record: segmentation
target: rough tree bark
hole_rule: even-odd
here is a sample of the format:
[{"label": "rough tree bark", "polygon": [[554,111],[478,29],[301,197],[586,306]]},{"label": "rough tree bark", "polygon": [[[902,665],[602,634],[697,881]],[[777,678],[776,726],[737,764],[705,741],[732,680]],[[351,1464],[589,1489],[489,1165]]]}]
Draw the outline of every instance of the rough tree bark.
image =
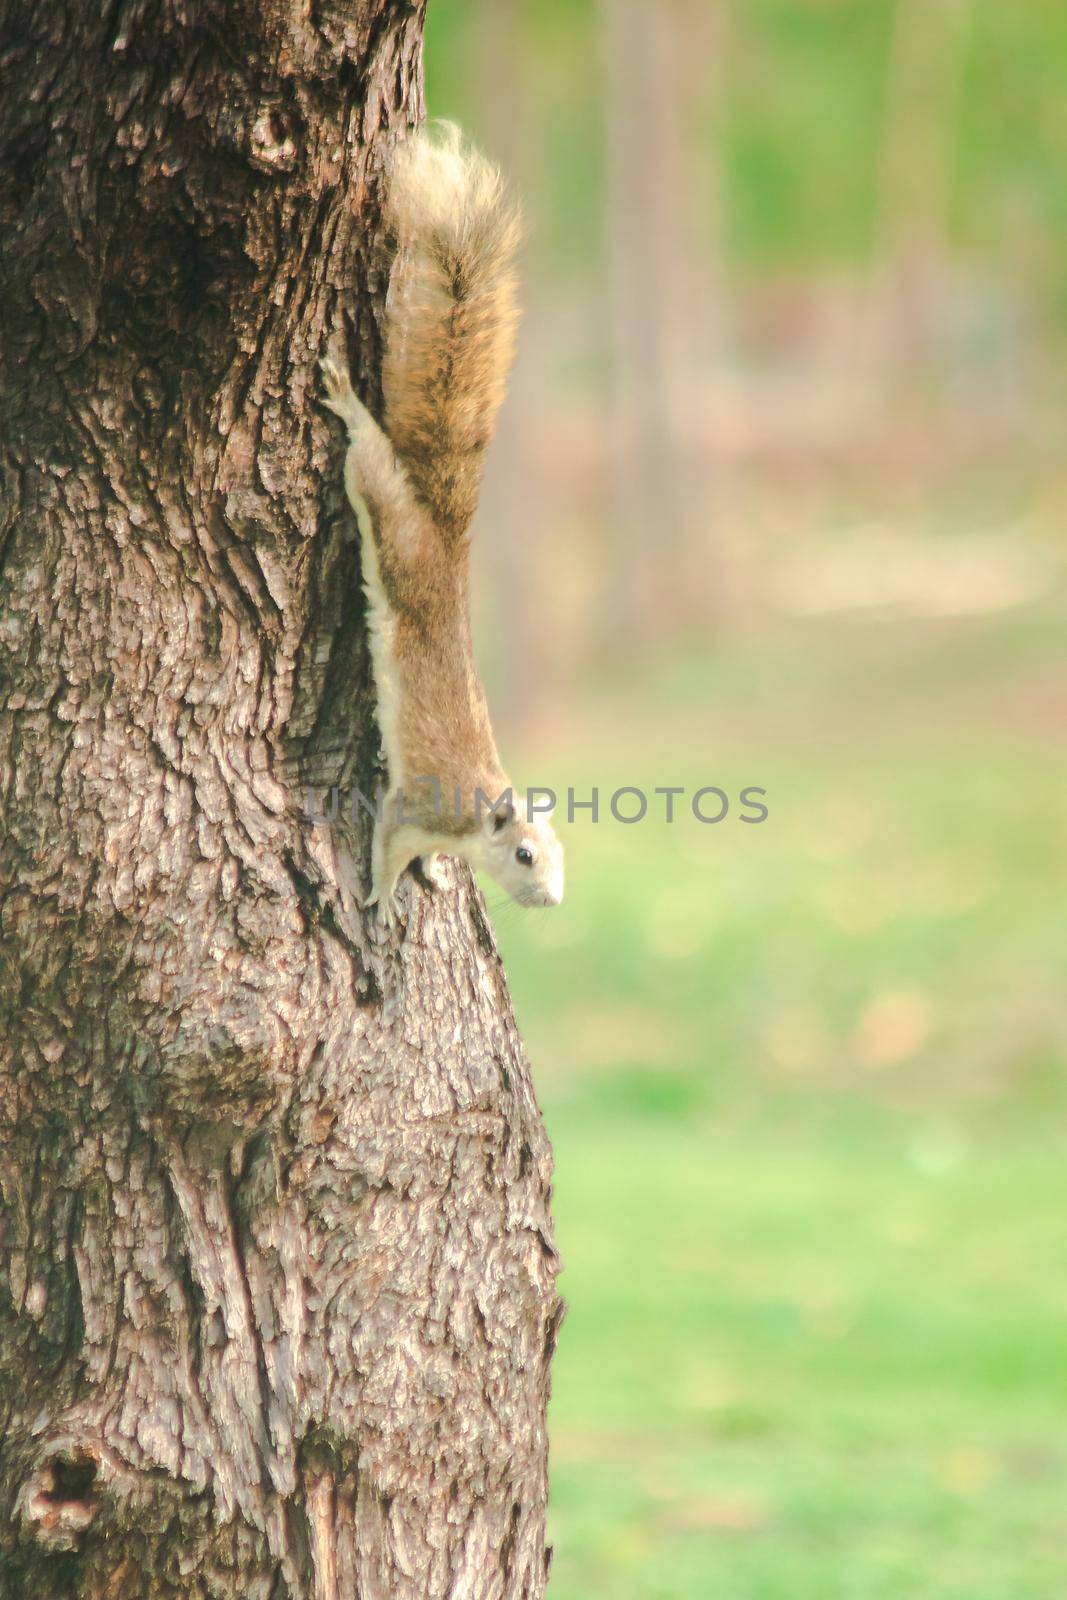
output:
[{"label": "rough tree bark", "polygon": [[421,115],[421,6],[378,0],[0,0],[0,449],[0,1596],[113,1600],[541,1596],[544,1586],[545,1400],[559,1306],[548,1204],[550,1156],[492,940],[465,869],[445,894],[408,880],[405,933],[386,939],[340,886],[339,851],[367,852],[361,826],[314,827],[304,816],[304,785],[373,785],[378,750],[352,519],[342,503],[340,427],[316,404],[316,359],[340,326],[373,399],[388,242],[380,237],[377,202],[382,144]]}]

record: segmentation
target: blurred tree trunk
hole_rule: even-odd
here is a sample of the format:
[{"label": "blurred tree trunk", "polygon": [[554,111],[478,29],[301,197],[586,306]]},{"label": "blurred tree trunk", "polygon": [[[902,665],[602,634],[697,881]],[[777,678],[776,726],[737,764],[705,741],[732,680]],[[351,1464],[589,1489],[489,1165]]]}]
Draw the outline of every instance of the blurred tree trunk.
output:
[{"label": "blurred tree trunk", "polygon": [[316,404],[316,357],[347,321],[349,354],[373,395],[388,252],[377,226],[381,139],[421,116],[421,4],[359,0],[310,8],[285,0],[125,0],[107,6],[12,0],[1,10],[0,217],[4,240],[0,413],[0,1592],[4,1600],[515,1599],[543,1594],[547,1371],[559,1315],[548,1199],[550,1156],[492,940],[466,872],[443,897],[407,880],[405,934],[390,939],[359,917],[345,864],[368,840],[349,826],[313,827],[302,812],[304,784],[373,784],[377,745],[353,527],[340,490],[341,430]]},{"label": "blurred tree trunk", "polygon": [[874,327],[878,341],[878,364],[887,382],[908,374],[923,379],[936,369],[941,316],[949,292],[950,250],[949,233],[956,123],[970,18],[970,0],[895,0],[890,38],[879,208]]},{"label": "blurred tree trunk", "polygon": [[[486,529],[482,545],[493,596],[491,624],[495,627],[494,699],[509,729],[535,720],[545,691],[547,588],[551,477],[538,471],[535,442],[539,418],[552,414],[545,369],[545,344],[534,284],[527,276],[517,361],[488,468],[476,530]],[[537,190],[540,173],[537,133],[531,114],[528,59],[523,40],[523,0],[481,0],[475,9],[477,46],[474,65],[478,98],[485,111],[488,143],[510,180],[516,182],[527,204]]]},{"label": "blurred tree trunk", "polygon": [[694,122],[707,117],[723,18],[720,0],[668,0],[650,7],[637,0],[602,0],[608,169],[607,232],[614,357],[613,526],[622,550],[613,565],[620,578],[608,612],[611,629],[647,638],[668,632],[680,622],[706,619],[721,601],[710,490],[713,445],[697,412],[718,346],[715,298],[725,279],[720,253],[723,235],[716,221],[709,233],[697,220],[719,197],[716,153],[710,142],[699,138]]}]

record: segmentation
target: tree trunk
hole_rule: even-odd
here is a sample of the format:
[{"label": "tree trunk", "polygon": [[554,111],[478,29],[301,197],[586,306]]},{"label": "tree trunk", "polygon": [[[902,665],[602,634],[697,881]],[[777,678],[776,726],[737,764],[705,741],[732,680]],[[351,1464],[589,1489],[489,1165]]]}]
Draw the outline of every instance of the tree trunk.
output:
[{"label": "tree trunk", "polygon": [[[494,684],[509,727],[534,725],[542,709],[547,668],[544,621],[554,601],[546,591],[546,557],[551,550],[551,481],[534,457],[537,408],[541,417],[552,414],[553,398],[545,381],[546,332],[532,284],[526,293],[523,314],[525,332],[486,477],[482,506],[474,531],[485,528],[494,634]],[[538,179],[537,144],[529,91],[531,72],[523,26],[525,0],[477,0],[473,6],[479,46],[474,55],[472,79],[488,131],[488,143],[529,206]]]},{"label": "tree trunk", "polygon": [[887,61],[886,103],[882,146],[872,324],[877,338],[877,366],[888,389],[902,376],[924,381],[936,373],[942,355],[944,309],[950,298],[951,241],[950,234],[954,147],[971,17],[971,0],[895,0]]},{"label": "tree trunk", "polygon": [[342,429],[317,403],[316,360],[339,329],[374,401],[388,251],[377,208],[383,142],[421,116],[421,7],[396,0],[171,0],[0,0],[0,219],[4,244],[0,342],[0,1596],[91,1600],[377,1600],[541,1596],[544,1587],[545,1403],[558,1308],[549,1206],[550,1155],[490,933],[465,868],[444,895],[407,879],[405,931],[391,937],[361,917],[342,867],[351,855],[367,869],[366,817],[315,826],[305,814],[305,785],[374,787],[378,749],[352,517],[342,501]]},{"label": "tree trunk", "polygon": [[709,475],[710,442],[693,415],[701,410],[711,351],[709,310],[722,283],[722,267],[702,244],[696,216],[715,181],[705,169],[716,160],[714,145],[693,126],[709,76],[723,18],[721,5],[704,0],[601,0],[607,170],[606,219],[613,349],[612,536],[625,554],[614,563],[616,586],[605,594],[603,636],[657,642],[681,625],[704,625],[722,610],[723,576]]}]

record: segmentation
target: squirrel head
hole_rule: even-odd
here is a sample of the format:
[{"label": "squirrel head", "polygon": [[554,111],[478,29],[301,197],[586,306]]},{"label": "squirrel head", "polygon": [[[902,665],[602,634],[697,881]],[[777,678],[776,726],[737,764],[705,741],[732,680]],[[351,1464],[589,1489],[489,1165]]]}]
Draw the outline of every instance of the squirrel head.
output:
[{"label": "squirrel head", "polygon": [[564,866],[562,846],[546,816],[541,814],[528,815],[524,797],[516,796],[516,803],[504,811],[488,811],[483,820],[478,865],[519,904],[532,907],[554,906],[562,902],[564,886]]}]

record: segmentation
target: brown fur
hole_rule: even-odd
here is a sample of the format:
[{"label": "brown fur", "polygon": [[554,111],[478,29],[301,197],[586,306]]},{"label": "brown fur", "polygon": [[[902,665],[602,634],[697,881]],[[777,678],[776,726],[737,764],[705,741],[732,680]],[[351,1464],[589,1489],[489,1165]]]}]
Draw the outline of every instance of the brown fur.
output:
[{"label": "brown fur", "polygon": [[485,817],[485,810],[510,788],[495,746],[485,695],[474,664],[469,619],[469,525],[512,354],[517,313],[514,256],[518,240],[518,213],[503,197],[498,174],[480,157],[463,149],[452,129],[437,142],[416,133],[396,152],[387,207],[397,237],[398,255],[388,299],[383,371],[384,427],[378,424],[353,393],[346,369],[328,358],[323,364],[328,404],[345,422],[349,433],[344,482],[360,523],[370,637],[390,786],[387,812],[374,831],[372,898],[391,919],[393,884],[412,856],[458,853],[490,872],[522,904],[557,904],[562,894],[562,851],[546,818]]},{"label": "brown fur", "polygon": [[[405,787],[405,815],[451,834],[465,834],[477,828],[475,792],[480,787],[493,801],[508,785],[496,749],[484,691],[474,664],[469,618],[468,552],[445,539],[417,498],[389,440],[356,399],[340,373],[333,394],[342,396],[335,409],[358,429],[346,463],[346,485],[353,502],[365,505],[384,596],[396,625],[392,654],[397,679],[398,715],[392,759],[391,783]],[[432,777],[440,783],[442,806],[435,815],[433,791],[413,780]],[[458,813],[453,801],[457,791],[461,798]]]},{"label": "brown fur", "polygon": [[[473,661],[466,562],[457,561],[436,529],[426,522],[415,558],[409,565],[396,560],[391,524],[367,500],[377,535],[383,587],[396,617],[395,655],[400,687],[399,745],[404,754],[405,814],[426,826],[461,835],[476,829],[474,794],[478,786],[494,800],[508,784],[497,752],[484,690]],[[433,777],[441,786],[441,811],[435,820],[432,791],[413,780]],[[453,795],[461,794],[460,816],[454,814]]]},{"label": "brown fur", "polygon": [[511,362],[518,316],[515,256],[521,232],[518,210],[504,195],[499,173],[478,155],[462,148],[459,131],[445,124],[437,138],[417,134],[397,150],[390,179],[386,214],[397,239],[398,255],[390,288],[383,371],[384,425],[420,496],[446,540],[453,543],[466,532],[475,508],[484,462]]}]

